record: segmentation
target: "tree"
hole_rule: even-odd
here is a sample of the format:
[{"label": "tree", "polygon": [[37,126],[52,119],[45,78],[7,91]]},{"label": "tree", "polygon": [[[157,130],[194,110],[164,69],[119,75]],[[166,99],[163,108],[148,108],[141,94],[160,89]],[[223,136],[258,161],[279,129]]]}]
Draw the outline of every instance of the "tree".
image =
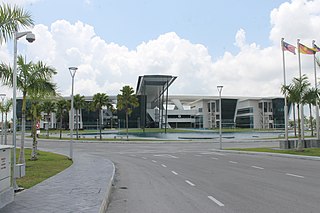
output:
[{"label": "tree", "polygon": [[304,75],[298,78],[294,78],[291,84],[287,86],[282,86],[282,91],[288,98],[292,103],[296,103],[297,104],[298,118],[298,143],[297,150],[302,152],[303,148],[303,143],[301,139],[301,128],[305,127],[301,127],[300,116],[300,106],[304,103],[304,99],[303,98],[306,93],[307,89],[309,88],[310,84],[306,75]]},{"label": "tree", "polygon": [[[81,94],[78,94],[74,96],[74,108],[76,112],[76,138],[78,141],[79,137],[79,131],[78,133],[79,127],[79,110],[80,112],[82,108],[86,106],[85,97],[80,95]],[[70,118],[73,119],[75,118]]]},{"label": "tree", "polygon": [[47,133],[47,138],[49,138],[50,121],[51,113],[54,112],[55,112],[56,108],[56,103],[53,101],[48,99],[48,100],[43,101],[41,105],[41,107],[42,111],[46,113],[47,117],[46,116],[47,124],[47,129],[46,127]]},{"label": "tree", "polygon": [[43,94],[32,94],[30,97],[29,101],[31,102],[31,106],[29,110],[29,114],[31,121],[32,126],[31,131],[32,139],[33,139],[31,156],[30,160],[37,160],[37,129],[36,125],[39,120],[41,120],[41,113],[43,108],[42,95]]},{"label": "tree", "polygon": [[310,120],[311,136],[313,136],[313,123],[312,110],[312,106],[316,106],[319,101],[319,92],[317,88],[308,88],[308,89],[304,95],[303,98],[303,102],[304,104],[308,104],[309,108],[310,117],[309,120]]},{"label": "tree", "polygon": [[29,27],[33,25],[33,21],[29,12],[25,11],[21,8],[17,6],[11,6],[7,4],[2,4],[0,7],[0,44],[7,41],[8,40],[13,38],[14,34],[14,32],[18,31],[22,27]]},{"label": "tree", "polygon": [[128,86],[124,86],[120,91],[122,93],[117,95],[117,109],[120,110],[124,110],[126,115],[126,125],[127,141],[128,139],[128,118],[131,113],[132,113],[132,109],[139,106],[139,103],[137,98],[135,94],[134,96],[134,91],[132,87]]},{"label": "tree", "polygon": [[60,135],[59,137],[61,140],[62,136],[62,129],[63,119],[68,111],[70,111],[70,102],[64,99],[60,99],[62,100],[58,100],[56,104],[56,115],[58,119],[57,119],[59,122],[59,127]]},{"label": "tree", "polygon": [[3,103],[1,103],[1,107],[0,107],[2,112],[6,115],[5,116],[4,124],[1,124],[5,126],[4,127],[3,129],[5,134],[5,138],[4,142],[5,140],[4,144],[7,145],[7,131],[8,127],[7,122],[7,117],[8,113],[11,109],[12,105],[12,99],[10,99]]},{"label": "tree", "polygon": [[[17,89],[22,92],[22,115],[21,138],[21,146],[19,159],[19,163],[25,163],[24,147],[25,129],[25,125],[26,103],[27,95],[31,93],[44,93],[42,94],[49,93],[55,93],[56,86],[51,80],[53,75],[57,73],[55,69],[47,65],[40,61],[36,63],[30,62],[26,63],[23,57],[19,54],[17,62],[18,67],[17,68]],[[8,65],[2,63],[0,66],[0,74],[2,77],[1,79],[4,84],[8,86],[13,86],[13,68]]]},{"label": "tree", "polygon": [[97,93],[93,96],[92,107],[95,109],[99,111],[99,124],[100,140],[102,140],[102,109],[105,105],[108,109],[109,108],[112,106],[107,95],[108,94],[102,93]]}]

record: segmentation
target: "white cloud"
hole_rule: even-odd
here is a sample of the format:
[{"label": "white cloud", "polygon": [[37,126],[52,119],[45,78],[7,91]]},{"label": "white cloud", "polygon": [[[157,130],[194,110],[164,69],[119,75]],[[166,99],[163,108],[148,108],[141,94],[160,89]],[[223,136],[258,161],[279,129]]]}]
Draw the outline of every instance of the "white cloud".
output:
[{"label": "white cloud", "polygon": [[[79,68],[75,77],[75,92],[84,95],[92,95],[97,92],[105,92],[110,95],[116,95],[124,85],[130,85],[135,89],[138,76],[148,74],[170,74],[178,77],[170,90],[170,94],[191,94],[218,95],[216,85],[224,85],[223,95],[233,96],[237,95],[248,96],[269,96],[280,95],[280,88],[283,83],[282,62],[282,56],[280,48],[280,40],[283,36],[289,43],[295,44],[297,38],[301,38],[303,43],[310,45],[312,39],[320,40],[317,36],[320,35],[320,30],[316,27],[320,25],[320,0],[309,1],[301,0],[294,0],[290,3],[284,3],[270,13],[271,30],[269,37],[273,44],[267,48],[255,43],[247,43],[245,29],[239,29],[235,36],[235,46],[239,47],[239,52],[235,54],[227,52],[214,62],[204,45],[192,43],[173,32],[168,32],[152,40],[144,42],[137,46],[135,50],[129,50],[127,47],[105,41],[96,34],[92,26],[79,22],[72,24],[64,20],[58,20],[49,26],[36,25],[33,30],[37,38],[36,42],[27,46],[28,59],[41,60],[57,69],[58,73],[55,79],[62,94],[70,96],[71,78],[67,67],[75,66]],[[297,76],[298,62],[297,57],[286,51],[287,82],[291,80],[293,76]],[[311,56],[301,56],[303,72],[309,75],[312,83],[313,64]],[[0,55],[8,53],[4,50],[0,49]]]},{"label": "white cloud", "polygon": [[14,5],[19,5],[21,6],[32,3],[38,2],[40,0],[1,0],[0,2],[3,3],[7,3],[12,5],[16,4]]}]

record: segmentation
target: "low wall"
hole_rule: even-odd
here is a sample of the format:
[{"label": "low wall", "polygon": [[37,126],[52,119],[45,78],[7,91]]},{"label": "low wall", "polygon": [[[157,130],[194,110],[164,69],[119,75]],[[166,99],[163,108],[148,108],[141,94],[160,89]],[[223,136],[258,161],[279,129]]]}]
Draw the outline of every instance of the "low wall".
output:
[{"label": "low wall", "polygon": [[[280,141],[280,149],[292,149],[296,147],[297,147],[298,139],[294,139],[296,140]],[[304,143],[304,148],[320,148],[320,140],[314,139],[306,139],[302,142]]]}]

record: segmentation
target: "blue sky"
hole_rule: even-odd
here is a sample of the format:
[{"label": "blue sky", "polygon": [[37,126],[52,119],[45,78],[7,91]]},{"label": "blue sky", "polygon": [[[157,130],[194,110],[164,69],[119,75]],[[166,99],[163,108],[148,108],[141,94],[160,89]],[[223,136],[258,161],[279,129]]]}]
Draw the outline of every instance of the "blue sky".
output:
[{"label": "blue sky", "polygon": [[134,49],[143,42],[156,38],[160,35],[169,32],[175,32],[182,38],[189,40],[193,43],[200,43],[207,47],[212,57],[216,58],[222,55],[226,50],[235,53],[239,50],[234,45],[234,38],[237,31],[241,28],[245,29],[248,42],[256,42],[262,46],[266,46],[270,45],[269,34],[271,28],[270,19],[270,11],[280,5],[285,0],[246,0],[242,1],[236,0],[226,0],[222,1],[212,0],[164,0],[160,1],[156,0],[93,0],[89,1],[69,0],[42,0],[35,3],[30,3],[25,6],[32,14],[37,24],[44,24],[49,26],[56,20],[63,19],[73,23],[79,20],[94,27],[96,34],[108,42],[113,42],[120,45],[124,45],[130,49]]},{"label": "blue sky", "polygon": [[[21,38],[18,43],[18,52],[34,62],[40,60],[56,69],[58,73],[54,78],[61,94],[66,96],[71,94],[71,79],[68,69],[69,65],[79,67],[75,77],[75,93],[83,95],[91,95],[98,92],[104,92],[110,95],[116,95],[124,85],[136,86],[138,75],[164,74],[178,76],[170,89],[170,94],[209,95],[218,95],[216,85],[223,85],[223,96],[282,96],[280,90],[283,83],[282,62],[282,53],[279,42],[283,36],[286,42],[295,45],[298,37],[305,44],[310,46],[312,40],[320,41],[320,0],[243,0],[226,0],[222,1],[208,0],[161,0],[54,0],[3,0],[12,4],[16,3],[31,13],[36,25],[31,30],[36,34],[36,42],[29,44]],[[298,56],[285,52],[288,82],[297,75],[298,65]],[[301,56],[303,73],[313,82],[313,62],[311,56]],[[4,62],[12,63],[12,43],[0,46],[0,56]],[[7,89],[8,95],[13,94]]]}]

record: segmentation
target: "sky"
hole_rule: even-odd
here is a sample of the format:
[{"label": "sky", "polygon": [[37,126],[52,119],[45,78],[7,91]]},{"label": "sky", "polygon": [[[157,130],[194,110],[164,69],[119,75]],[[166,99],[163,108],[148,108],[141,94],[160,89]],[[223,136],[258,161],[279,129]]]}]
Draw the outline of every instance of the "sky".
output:
[{"label": "sky", "polygon": [[[281,96],[280,89],[284,82],[282,64],[283,59],[280,44],[281,37],[296,47],[298,37],[306,46],[311,46],[312,40],[320,41],[320,1],[294,0],[289,1],[279,0],[226,0],[222,1],[212,0],[161,0],[55,0],[6,0],[1,2],[16,4],[30,12],[35,22],[35,26],[31,29],[36,36],[36,41],[29,45],[23,38],[18,41],[18,52],[34,62],[41,61],[57,70],[58,74],[53,78],[62,96],[69,96],[71,92],[71,77],[67,67],[74,66],[79,67],[75,76],[75,94],[90,95],[101,92],[116,96],[124,85],[131,85],[135,90],[139,75],[161,74],[178,76],[168,92],[174,95],[218,95],[217,86],[223,85],[222,96],[245,96],[264,97]],[[298,77],[298,56],[285,51],[286,75],[287,83],[290,83],[293,77]],[[310,82],[314,83],[313,58],[308,55],[301,55],[302,73],[309,77]],[[11,41],[0,46],[0,57],[3,63],[13,63],[13,46]],[[2,93],[6,93],[9,98],[13,93],[9,88],[1,87]]]}]

